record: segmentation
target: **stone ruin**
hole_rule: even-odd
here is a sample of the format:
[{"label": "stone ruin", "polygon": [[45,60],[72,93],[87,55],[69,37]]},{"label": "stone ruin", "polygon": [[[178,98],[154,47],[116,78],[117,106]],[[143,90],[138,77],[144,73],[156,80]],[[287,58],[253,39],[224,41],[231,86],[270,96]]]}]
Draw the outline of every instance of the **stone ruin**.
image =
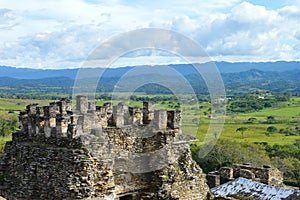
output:
[{"label": "stone ruin", "polygon": [[116,107],[109,103],[97,107],[94,102],[89,101],[86,96],[77,96],[75,110],[71,109],[71,102],[67,100],[52,103],[48,106],[41,107],[35,104],[28,105],[25,111],[20,112],[19,118],[20,122],[20,131],[13,133],[12,141],[7,142],[3,153],[0,159],[0,195],[8,199],[117,199],[121,200],[130,199],[180,199],[184,200],[205,199],[209,196],[209,191],[204,174],[199,166],[192,160],[189,146],[191,139],[181,132],[181,111],[154,110],[154,104],[147,102],[143,102],[143,108],[133,107],[120,103]]},{"label": "stone ruin", "polygon": [[256,167],[251,165],[251,163],[246,163],[242,164],[235,164],[232,168],[230,167],[223,167],[221,168],[217,171],[209,172],[207,175],[207,182],[210,188],[213,188],[238,178],[240,177],[252,180],[258,182],[266,184],[266,185],[280,187],[284,186],[283,183],[283,174],[276,168],[274,168],[269,165],[265,165],[262,167]]},{"label": "stone ruin", "polygon": [[274,168],[269,165],[263,165],[263,167],[256,167],[251,165],[251,163],[245,163],[243,164],[236,164],[232,167],[223,167],[216,171],[208,173],[207,178],[208,183],[211,192],[214,199],[223,200],[227,199],[236,200],[240,199],[267,200],[300,200],[300,192],[299,188],[287,186],[283,185],[283,174],[276,168]]}]

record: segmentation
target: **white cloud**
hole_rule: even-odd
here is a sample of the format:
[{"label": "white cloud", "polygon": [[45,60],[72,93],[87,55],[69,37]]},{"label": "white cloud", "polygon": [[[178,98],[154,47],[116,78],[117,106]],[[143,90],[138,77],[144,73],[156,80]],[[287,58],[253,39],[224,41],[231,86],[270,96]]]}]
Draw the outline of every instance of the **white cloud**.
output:
[{"label": "white cloud", "polygon": [[202,29],[198,30],[198,39],[204,46],[211,56],[221,56],[226,59],[226,55],[228,55],[230,60],[232,56],[248,57],[253,55],[252,61],[269,60],[293,59],[297,59],[295,52],[292,51],[293,47],[292,46],[297,40],[296,34],[300,29],[300,21],[297,21],[290,17],[290,14],[299,14],[297,7],[287,7],[277,10],[268,10],[262,6],[258,6],[245,2],[243,2],[235,7],[228,13],[224,16],[216,17],[207,30]]},{"label": "white cloud", "polygon": [[[87,25],[74,25],[51,32],[46,32],[40,33],[29,37],[21,38],[20,42],[14,43],[8,43],[11,45],[8,47],[14,51],[6,51],[7,48],[0,49],[0,51],[7,52],[1,57],[5,57],[8,59],[19,58],[22,63],[27,64],[22,62],[22,58],[32,59],[34,62],[37,58],[42,62],[45,67],[50,68],[56,67],[52,62],[58,62],[56,63],[71,61],[72,65],[63,67],[79,67],[77,63],[76,65],[73,64],[79,61],[83,61],[87,57],[91,50],[97,46],[100,40],[103,40],[103,37],[108,37],[108,33],[105,33],[101,28]],[[31,62],[31,65],[27,67],[37,67],[38,63]]]},{"label": "white cloud", "polygon": [[11,10],[7,9],[0,9],[0,30],[3,29],[11,29],[15,24],[13,23],[15,18],[12,13]]},{"label": "white cloud", "polygon": [[178,31],[180,33],[189,35],[190,34],[194,32],[198,27],[197,21],[192,19],[185,15],[181,16],[176,16],[172,21],[172,30]]},{"label": "white cloud", "polygon": [[0,65],[55,68],[66,67],[79,67],[82,62],[96,46],[110,37],[122,32],[147,27],[157,27],[175,30],[196,40],[210,55],[216,59],[230,60],[245,59],[252,61],[290,59],[299,60],[300,28],[300,5],[291,0],[283,7],[272,10],[263,6],[254,5],[254,3],[242,2],[238,0],[214,0],[210,1],[186,0],[161,1],[131,0],[114,0],[110,1],[98,0],[65,0],[57,1],[47,0],[43,1],[35,0],[20,1],[16,0],[1,0],[0,5],[0,60]]},{"label": "white cloud", "polygon": [[298,7],[294,6],[285,6],[285,7],[278,9],[278,13],[283,16],[290,17],[299,17],[300,15],[300,11]]}]

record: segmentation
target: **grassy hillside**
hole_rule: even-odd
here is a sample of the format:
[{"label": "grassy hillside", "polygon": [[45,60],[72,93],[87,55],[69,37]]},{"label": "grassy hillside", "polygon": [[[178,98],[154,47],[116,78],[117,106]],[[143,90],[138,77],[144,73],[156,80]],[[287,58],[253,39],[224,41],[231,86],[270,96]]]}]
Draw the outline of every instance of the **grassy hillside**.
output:
[{"label": "grassy hillside", "polygon": [[36,103],[40,105],[44,105],[48,104],[49,101],[47,100],[37,100],[19,99],[6,99],[0,98],[0,111],[18,111],[23,110],[25,109],[27,105],[31,104]]}]

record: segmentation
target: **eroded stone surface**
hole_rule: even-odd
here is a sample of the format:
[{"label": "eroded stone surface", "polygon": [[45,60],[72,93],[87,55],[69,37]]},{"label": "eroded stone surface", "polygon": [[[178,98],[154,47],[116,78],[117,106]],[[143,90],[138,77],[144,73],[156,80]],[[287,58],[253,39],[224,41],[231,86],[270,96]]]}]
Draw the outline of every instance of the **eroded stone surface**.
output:
[{"label": "eroded stone surface", "polygon": [[52,103],[48,106],[40,107],[36,104],[27,106],[26,110],[20,113],[20,131],[13,134],[13,140],[7,143],[0,161],[0,194],[8,199],[80,199],[97,198],[120,199],[206,199],[209,192],[205,177],[200,167],[192,160],[188,142],[180,130],[180,111],[154,111],[154,105],[148,102],[144,104],[142,109],[128,106],[121,103],[116,106],[108,103],[100,107],[91,102],[84,96],[77,96],[76,110],[71,110],[71,102],[67,100]]},{"label": "eroded stone surface", "polygon": [[246,164],[235,164],[232,168],[228,167],[223,167],[216,171],[208,173],[207,178],[209,187],[212,188],[225,183],[233,180],[240,177],[253,180],[259,182],[272,186],[276,186],[279,187],[283,186],[283,174],[278,169],[268,165],[264,165],[263,167],[257,167],[253,166],[249,163],[244,163]]}]

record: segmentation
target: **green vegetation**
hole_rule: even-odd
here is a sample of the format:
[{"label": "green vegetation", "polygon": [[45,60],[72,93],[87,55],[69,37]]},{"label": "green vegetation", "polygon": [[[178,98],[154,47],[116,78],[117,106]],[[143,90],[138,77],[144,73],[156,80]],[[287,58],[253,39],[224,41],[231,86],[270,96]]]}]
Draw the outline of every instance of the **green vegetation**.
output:
[{"label": "green vegetation", "polygon": [[249,129],[246,127],[240,127],[236,129],[236,132],[241,132],[242,136],[243,140],[244,138],[244,132]]},{"label": "green vegetation", "polygon": [[12,132],[17,130],[18,124],[18,119],[16,114],[12,113],[5,112],[0,110],[0,152],[2,152],[5,144],[6,142],[11,140],[11,138]]},{"label": "green vegetation", "polygon": [[261,166],[264,164],[270,164],[271,161],[267,154],[263,145],[250,143],[241,143],[234,141],[226,139],[220,139],[206,157],[200,159],[197,154],[200,148],[201,147],[194,144],[191,147],[191,149],[193,154],[193,158],[199,163],[202,168],[204,172],[208,173],[208,172],[216,170],[224,166],[231,166],[236,163],[240,163],[249,162],[256,166]]},{"label": "green vegetation", "polygon": [[274,165],[280,169],[284,174],[284,180],[286,184],[299,187],[300,183],[300,139],[296,139],[294,143],[293,144],[283,145],[279,145],[277,144],[272,146],[268,145],[267,144],[265,148],[267,153],[271,159],[273,164]]},{"label": "green vegetation", "polygon": [[19,111],[24,110],[27,105],[29,104],[36,103],[40,105],[47,105],[49,101],[50,100],[43,100],[25,99],[6,99],[0,98],[0,111],[9,111],[11,112],[15,111]]},{"label": "green vegetation", "polygon": [[[227,99],[227,112],[223,129],[219,137],[216,133],[214,137],[218,139],[217,143],[209,154],[204,158],[198,158],[198,150],[204,145],[204,139],[210,126],[212,126],[219,111],[211,111],[212,104],[207,96],[198,96],[198,103],[196,103],[188,96],[183,96],[179,104],[177,97],[168,94],[160,95],[148,95],[144,93],[136,93],[128,98],[128,94],[119,95],[116,100],[112,101],[115,104],[123,100],[131,106],[142,107],[142,101],[149,101],[156,102],[156,109],[180,109],[183,114],[182,128],[185,133],[194,133],[199,142],[194,143],[191,148],[194,158],[200,165],[206,173],[222,166],[230,166],[235,163],[250,162],[255,165],[270,164],[280,169],[284,174],[284,180],[287,185],[300,186],[300,128],[299,124],[300,120],[300,97],[291,95],[287,93],[283,94],[272,94],[269,92],[261,91],[261,92],[237,96],[232,96]],[[0,151],[3,150],[5,142],[11,140],[11,133],[17,129],[18,125],[17,119],[18,111],[24,109],[27,104],[36,103],[43,105],[48,104],[49,100],[0,99]],[[97,105],[102,105],[107,102],[111,102],[111,96],[109,93],[96,93]]]},{"label": "green vegetation", "polygon": [[18,120],[14,117],[13,116],[5,119],[2,117],[0,119],[0,135],[1,137],[5,137],[11,134],[11,132],[15,131],[18,124]]},{"label": "green vegetation", "polygon": [[[299,129],[300,115],[300,98],[288,95],[288,98],[283,98],[282,95],[275,95],[268,94],[268,102],[271,103],[270,99],[277,99],[266,107],[253,107],[256,103],[244,104],[240,102],[261,102],[266,101],[266,98],[258,99],[257,94],[249,94],[244,96],[233,97],[228,101],[229,107],[223,130],[217,143],[209,154],[204,158],[198,158],[197,153],[201,146],[205,145],[203,143],[205,135],[209,126],[210,120],[207,113],[210,113],[209,109],[209,105],[200,105],[205,115],[200,115],[200,127],[197,136],[200,142],[193,144],[191,148],[194,158],[200,165],[206,173],[217,169],[223,166],[230,166],[236,163],[250,162],[254,165],[270,164],[280,169],[284,174],[284,183],[293,186],[300,186],[300,133]],[[234,107],[243,105],[242,109]]]}]

